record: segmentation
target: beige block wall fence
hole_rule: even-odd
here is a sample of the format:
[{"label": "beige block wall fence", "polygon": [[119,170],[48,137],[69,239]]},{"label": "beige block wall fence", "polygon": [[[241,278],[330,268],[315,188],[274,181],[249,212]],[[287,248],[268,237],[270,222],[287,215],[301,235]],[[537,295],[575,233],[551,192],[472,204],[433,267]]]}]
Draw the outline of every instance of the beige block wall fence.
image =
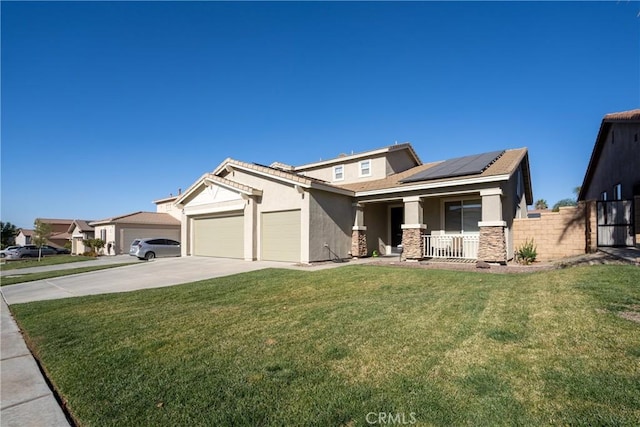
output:
[{"label": "beige block wall fence", "polygon": [[595,202],[581,202],[577,207],[562,207],[559,212],[542,212],[540,218],[531,218],[515,219],[513,226],[514,250],[518,249],[528,240],[533,239],[537,252],[537,260],[542,261],[555,260],[566,257],[573,256],[595,251],[597,243],[596,238],[596,213]]}]

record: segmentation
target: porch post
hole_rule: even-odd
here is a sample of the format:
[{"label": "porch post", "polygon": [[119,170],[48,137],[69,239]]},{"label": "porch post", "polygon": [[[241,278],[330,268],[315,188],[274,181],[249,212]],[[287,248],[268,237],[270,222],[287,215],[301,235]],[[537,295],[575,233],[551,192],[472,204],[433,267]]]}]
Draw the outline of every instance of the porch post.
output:
[{"label": "porch post", "polygon": [[417,196],[403,198],[404,206],[404,222],[401,226],[402,230],[402,244],[403,248],[402,255],[402,260],[411,261],[418,261],[422,259],[424,254],[424,247],[423,230],[426,229],[426,224],[423,224],[423,208],[421,199]]},{"label": "porch post", "polygon": [[354,224],[352,228],[351,256],[355,258],[362,257],[366,257],[368,254],[366,234],[367,227],[364,224],[364,206],[359,203],[355,203],[352,205],[355,209],[355,217]]},{"label": "porch post", "polygon": [[478,260],[488,262],[497,262],[505,265],[507,261],[507,247],[505,233],[506,223],[502,218],[502,191],[499,187],[491,189],[481,190],[480,194],[482,198],[482,221],[478,223],[480,233],[479,237]]}]

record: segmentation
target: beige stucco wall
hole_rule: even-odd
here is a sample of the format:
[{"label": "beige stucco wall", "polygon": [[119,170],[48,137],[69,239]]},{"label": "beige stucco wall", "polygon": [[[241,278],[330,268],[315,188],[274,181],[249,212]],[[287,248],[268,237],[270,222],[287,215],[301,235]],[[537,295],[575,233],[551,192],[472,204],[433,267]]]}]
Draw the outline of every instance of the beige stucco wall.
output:
[{"label": "beige stucco wall", "polygon": [[586,226],[587,222],[585,204],[575,207],[562,207],[559,212],[542,212],[540,218],[518,218],[513,221],[513,235],[514,251],[522,246],[527,240],[532,239],[537,248],[538,260],[543,261],[555,260],[566,257],[583,254],[587,251],[586,234]]},{"label": "beige stucco wall", "polygon": [[386,248],[390,243],[388,233],[389,235],[389,225],[390,221],[389,214],[389,204],[385,203],[369,203],[364,206],[364,223],[367,228],[366,232],[367,240],[367,252],[370,256],[375,249],[378,253],[382,255],[386,254]]},{"label": "beige stucco wall", "polygon": [[72,245],[71,250],[71,254],[82,254],[90,249],[84,245],[84,240],[94,238],[94,232],[85,233],[80,231],[77,226],[74,226],[70,233],[72,237],[71,238]]},{"label": "beige stucco wall", "polygon": [[169,201],[171,202],[159,203],[156,206],[156,211],[159,213],[166,213],[179,220],[183,219],[182,218],[182,210],[174,205],[174,201]]},{"label": "beige stucco wall", "polygon": [[[105,225],[96,225],[94,228],[94,234],[95,238],[103,239],[105,242],[105,247],[102,252],[107,255],[107,247],[106,245],[110,243],[116,247],[117,247],[116,238],[116,224],[107,224]],[[102,233],[104,229],[105,233]],[[102,238],[104,234],[104,239]],[[108,255],[112,255],[112,253]]]},{"label": "beige stucco wall", "polygon": [[386,176],[396,173],[402,172],[416,166],[415,160],[409,154],[406,150],[402,150],[398,151],[394,151],[387,153],[386,158]]},{"label": "beige stucco wall", "polygon": [[23,246],[33,243],[21,232],[20,231],[16,237],[15,236],[15,241],[16,245]]},{"label": "beige stucco wall", "polygon": [[[383,178],[387,176],[387,161],[385,155],[378,155],[370,158],[362,158],[343,162],[337,161],[329,165],[309,169],[305,169],[299,172],[307,176],[319,179],[339,185],[357,182],[379,179]],[[360,177],[360,162],[364,160],[371,160],[370,166],[371,172],[370,176]],[[334,167],[339,165],[343,165],[344,180],[334,181],[333,173]]]},{"label": "beige stucco wall", "polygon": [[633,199],[633,185],[640,185],[640,168],[636,159],[640,159],[640,141],[635,140],[640,137],[640,123],[613,123],[607,136],[590,184],[585,195],[585,200],[599,200],[602,192],[607,190],[608,200],[613,200],[613,188],[617,183],[622,183],[622,199]]},{"label": "beige stucco wall", "polygon": [[[310,197],[309,214],[310,218],[309,237],[309,261],[312,262],[333,259],[336,255],[340,258],[347,258],[351,245],[351,233],[355,215],[351,197],[320,191],[312,191]],[[329,248],[333,253],[329,252]]]}]

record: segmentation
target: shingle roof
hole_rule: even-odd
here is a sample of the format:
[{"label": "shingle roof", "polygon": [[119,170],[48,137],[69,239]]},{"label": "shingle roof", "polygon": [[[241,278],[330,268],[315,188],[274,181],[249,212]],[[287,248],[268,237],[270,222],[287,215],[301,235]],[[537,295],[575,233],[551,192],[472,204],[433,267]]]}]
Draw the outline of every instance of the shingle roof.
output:
[{"label": "shingle roof", "polygon": [[110,224],[114,223],[121,224],[136,224],[159,225],[173,225],[180,226],[180,221],[168,214],[164,213],[148,212],[140,211],[119,216],[113,217],[91,222],[91,226]]},{"label": "shingle roof", "polygon": [[640,109],[631,110],[620,112],[606,114],[603,119],[603,120],[607,121],[611,121],[615,120],[616,121],[620,120],[624,121],[631,120],[640,120]]},{"label": "shingle roof", "polygon": [[33,236],[34,234],[34,230],[30,229],[26,229],[22,228],[18,230],[18,233],[22,232],[24,236]]},{"label": "shingle roof", "polygon": [[325,183],[325,181],[309,178],[311,177],[305,177],[295,173],[282,170],[254,163],[249,163],[236,160],[232,159],[227,159],[226,163],[231,165],[235,165],[240,166],[244,168],[249,169],[268,174],[273,176],[282,178],[302,184],[309,185],[313,182],[321,182]]},{"label": "shingle roof", "polygon": [[77,219],[73,221],[68,230],[68,232],[71,232],[74,227],[78,228],[81,232],[84,232],[93,231],[93,227],[88,224],[93,221],[91,220],[79,220]]},{"label": "shingle roof", "polygon": [[[378,190],[394,188],[414,186],[420,184],[419,182],[401,183],[400,181],[415,174],[426,170],[443,162],[434,162],[418,166],[396,174],[393,174],[383,179],[354,183],[342,185],[341,187],[356,192]],[[527,153],[527,148],[506,150],[503,155],[490,166],[480,174],[451,178],[444,178],[429,180],[429,183],[447,182],[472,177],[486,177],[510,174],[514,172]]]},{"label": "shingle roof", "polygon": [[61,224],[70,225],[73,221],[73,219],[62,219],[42,218],[36,218],[36,221],[39,221],[43,223],[52,224]]},{"label": "shingle roof", "polygon": [[49,236],[49,239],[68,240],[71,238],[71,234],[67,232],[61,232],[57,233],[54,233]]}]

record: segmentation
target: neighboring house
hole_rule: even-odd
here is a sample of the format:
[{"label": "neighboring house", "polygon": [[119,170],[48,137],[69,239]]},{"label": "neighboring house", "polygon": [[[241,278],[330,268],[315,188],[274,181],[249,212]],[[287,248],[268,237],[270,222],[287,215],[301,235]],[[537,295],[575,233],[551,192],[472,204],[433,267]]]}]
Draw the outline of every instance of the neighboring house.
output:
[{"label": "neighboring house", "polygon": [[579,201],[596,201],[597,217],[597,234],[598,246],[630,246],[640,243],[640,168],[640,109],[604,115],[578,198]]},{"label": "neighboring house", "polygon": [[[48,238],[46,244],[59,248],[63,248],[69,241],[71,237],[68,231],[69,227],[73,220],[59,219],[38,218],[33,222],[38,221],[51,225],[50,226],[51,233]],[[34,243],[33,239],[36,231],[29,229],[19,229],[15,239],[16,245],[26,246]]]},{"label": "neighboring house", "polygon": [[526,217],[528,204],[533,203],[528,156],[526,148],[499,151],[438,162],[423,164],[410,144],[405,143],[294,167],[280,163],[266,166],[226,158],[213,172],[205,174],[173,202],[182,213],[182,229],[181,236],[183,255],[212,256],[307,263],[351,256],[388,255],[401,252],[404,259],[418,260],[427,257],[466,258],[504,263],[513,256],[512,219]]},{"label": "neighboring house", "polygon": [[78,255],[88,251],[90,248],[85,246],[84,241],[90,239],[94,239],[94,227],[90,225],[89,226],[90,220],[74,220],[68,230],[68,234],[71,236],[71,253]]},{"label": "neighboring house", "polygon": [[145,212],[140,211],[123,215],[90,222],[89,225],[94,227],[94,236],[103,240],[106,244],[103,252],[108,255],[112,255],[128,253],[130,244],[137,238],[146,238],[159,237],[180,240],[180,221],[167,213]]},{"label": "neighboring house", "polygon": [[39,221],[43,223],[49,224],[51,232],[50,236],[48,238],[48,244],[59,248],[63,248],[71,240],[71,236],[68,231],[70,227],[74,220],[68,219],[37,218],[34,222]]},{"label": "neighboring house", "polygon": [[170,195],[169,197],[161,199],[155,200],[156,208],[158,213],[165,213],[170,215],[180,221],[182,218],[182,210],[178,208],[175,204],[175,202],[181,194],[180,188],[177,196]]},{"label": "neighboring house", "polygon": [[34,230],[22,228],[18,230],[18,233],[15,238],[15,244],[21,246],[29,245],[32,244],[32,240],[34,232]]}]

